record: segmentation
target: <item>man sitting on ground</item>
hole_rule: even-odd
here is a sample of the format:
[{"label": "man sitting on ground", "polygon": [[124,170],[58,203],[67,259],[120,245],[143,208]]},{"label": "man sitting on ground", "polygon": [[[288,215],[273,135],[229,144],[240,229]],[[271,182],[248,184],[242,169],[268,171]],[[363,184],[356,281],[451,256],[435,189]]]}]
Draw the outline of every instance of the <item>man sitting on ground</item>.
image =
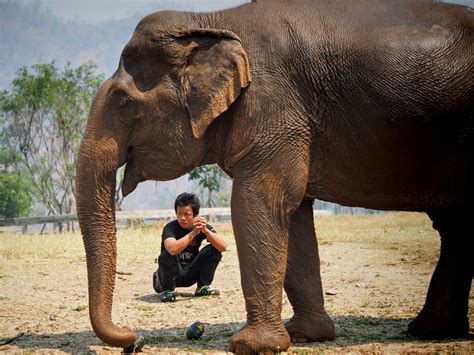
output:
[{"label": "man sitting on ground", "polygon": [[[197,282],[196,296],[219,295],[219,290],[209,288],[214,278],[215,271],[222,257],[222,252],[227,250],[227,243],[223,238],[217,235],[213,227],[206,223],[205,219],[199,216],[200,202],[195,194],[187,193],[181,193],[176,199],[174,207],[177,219],[168,223],[163,229],[160,255],[158,259],[158,269],[153,276],[153,287],[157,293],[161,293],[160,298],[162,302],[170,302],[175,301],[175,287],[189,287]],[[199,250],[201,243],[206,239],[210,244]]]}]

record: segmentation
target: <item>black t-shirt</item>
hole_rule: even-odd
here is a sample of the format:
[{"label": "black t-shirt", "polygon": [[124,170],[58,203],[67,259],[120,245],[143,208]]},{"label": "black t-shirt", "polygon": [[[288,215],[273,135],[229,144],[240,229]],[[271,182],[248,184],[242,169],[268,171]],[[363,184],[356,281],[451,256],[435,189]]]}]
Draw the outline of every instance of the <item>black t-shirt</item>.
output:
[{"label": "black t-shirt", "polygon": [[[192,229],[185,229],[180,226],[177,220],[175,220],[170,222],[164,227],[162,235],[161,250],[162,253],[168,253],[164,246],[164,242],[167,238],[174,237],[177,241],[189,233],[190,233]],[[178,260],[182,263],[188,263],[192,261],[195,256],[199,253],[199,249],[202,241],[206,239],[206,235],[203,233],[199,233],[193,240],[183,251],[177,254]],[[210,225],[206,224],[207,229],[215,233],[216,233],[215,229]]]}]

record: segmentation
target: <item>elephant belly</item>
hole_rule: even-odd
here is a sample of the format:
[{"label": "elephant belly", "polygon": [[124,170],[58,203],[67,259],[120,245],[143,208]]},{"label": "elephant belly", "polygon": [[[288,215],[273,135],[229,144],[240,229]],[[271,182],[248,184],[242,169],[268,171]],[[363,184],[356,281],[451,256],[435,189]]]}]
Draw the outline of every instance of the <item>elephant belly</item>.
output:
[{"label": "elephant belly", "polygon": [[386,134],[369,135],[365,132],[356,130],[355,134],[348,135],[334,143],[334,139],[320,139],[313,147],[311,167],[306,196],[349,206],[386,210],[423,210],[429,208],[454,207],[467,204],[468,200],[472,199],[474,176],[473,138],[463,144],[455,144],[447,139],[442,139],[442,131],[434,133],[424,129],[424,136],[417,130],[391,136]]}]

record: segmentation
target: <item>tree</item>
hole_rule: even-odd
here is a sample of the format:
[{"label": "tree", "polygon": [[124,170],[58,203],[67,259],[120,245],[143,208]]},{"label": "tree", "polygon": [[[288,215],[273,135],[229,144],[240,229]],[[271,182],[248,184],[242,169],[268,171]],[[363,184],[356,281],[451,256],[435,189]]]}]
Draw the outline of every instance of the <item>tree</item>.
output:
[{"label": "tree", "polygon": [[125,176],[125,172],[126,164],[125,164],[119,168],[117,172],[116,179],[116,187],[114,196],[115,208],[116,211],[121,211],[124,197],[122,193],[122,189],[123,181]]},{"label": "tree", "polygon": [[16,153],[5,150],[0,150],[0,216],[7,218],[10,218],[29,215],[27,214],[31,211],[32,203],[32,198],[28,186],[17,172],[15,172],[12,166],[16,158]]},{"label": "tree", "polygon": [[221,182],[223,177],[227,179],[229,178],[225,173],[216,163],[212,165],[207,165],[194,168],[189,174],[188,177],[189,180],[197,180],[199,185],[201,186],[203,190],[207,190],[207,194],[208,198],[206,203],[206,207],[214,207],[213,192],[216,192],[220,190]]},{"label": "tree", "polygon": [[26,186],[22,181],[19,176],[8,172],[0,172],[0,216],[7,218],[10,218],[28,215],[31,209],[32,203],[32,199]]},{"label": "tree", "polygon": [[2,118],[1,126],[2,130],[1,139],[4,146],[19,154],[16,169],[27,173],[31,184],[31,191],[36,200],[46,207],[51,214],[72,213],[75,203],[75,165],[80,142],[93,96],[103,79],[102,75],[95,75],[95,64],[86,64],[71,69],[68,63],[61,71],[52,63],[35,65],[30,68],[24,67],[18,71],[12,83],[10,91],[4,90],[0,92],[0,110]]}]

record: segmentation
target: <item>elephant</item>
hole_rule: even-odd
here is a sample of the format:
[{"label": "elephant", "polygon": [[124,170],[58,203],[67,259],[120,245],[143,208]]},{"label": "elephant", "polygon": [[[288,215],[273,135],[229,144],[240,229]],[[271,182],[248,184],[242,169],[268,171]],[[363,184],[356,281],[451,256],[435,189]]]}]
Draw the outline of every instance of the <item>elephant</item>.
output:
[{"label": "elephant", "polygon": [[[233,178],[231,210],[247,317],[245,325],[230,338],[230,352],[284,351],[294,342],[321,341],[335,339],[334,323],[325,311],[312,206],[315,199],[372,209],[426,212],[441,237],[441,251],[422,310],[409,325],[409,334],[423,338],[465,337],[469,332],[468,301],[473,273],[471,218],[474,210],[474,11],[468,7],[425,0],[259,0],[230,9],[208,13],[165,11],[144,16],[124,48],[115,73],[101,85],[93,101],[79,153],[76,182],[78,217],[86,251],[90,322],[99,339],[112,346],[127,347],[138,338],[130,328],[112,323],[111,314],[116,268],[116,238],[114,202],[117,169],[126,164],[122,190],[126,197],[144,180],[172,180],[201,165],[216,163]],[[285,324],[281,318],[283,288],[295,313]]]}]

